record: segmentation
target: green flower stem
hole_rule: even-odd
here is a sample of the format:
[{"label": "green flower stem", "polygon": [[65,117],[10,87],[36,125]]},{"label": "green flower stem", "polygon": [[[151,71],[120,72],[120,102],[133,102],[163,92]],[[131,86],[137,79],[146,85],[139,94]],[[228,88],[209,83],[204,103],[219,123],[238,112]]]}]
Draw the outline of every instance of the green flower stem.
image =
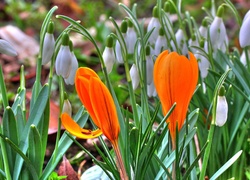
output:
[{"label": "green flower stem", "polygon": [[117,165],[119,173],[120,174],[121,180],[129,180],[128,176],[127,175],[126,171],[122,158],[118,143],[118,141],[116,141],[112,142],[112,143],[117,159]]},{"label": "green flower stem", "polygon": [[2,67],[0,64],[0,90],[2,97],[2,98],[4,109],[8,106],[9,106],[9,104],[7,94],[6,88],[4,80],[4,76],[3,74]]},{"label": "green flower stem", "polygon": [[[2,138],[1,136],[0,140],[1,150],[3,159],[4,167],[5,175],[7,180],[11,180],[12,178],[10,172],[9,166],[8,157],[6,149],[5,142]],[[1,126],[1,132],[0,132],[2,135],[2,128]]]},{"label": "green flower stem", "polygon": [[250,61],[248,51],[248,47],[245,47],[244,49],[246,60],[248,72],[250,72]]},{"label": "green flower stem", "polygon": [[211,147],[212,145],[213,137],[215,126],[216,115],[217,97],[218,93],[224,82],[227,76],[231,70],[232,69],[229,69],[221,76],[216,85],[213,97],[212,117],[212,119],[208,136],[207,141],[207,147],[205,151],[202,167],[201,172],[199,179],[200,180],[204,180],[206,171],[209,158],[210,154]]}]

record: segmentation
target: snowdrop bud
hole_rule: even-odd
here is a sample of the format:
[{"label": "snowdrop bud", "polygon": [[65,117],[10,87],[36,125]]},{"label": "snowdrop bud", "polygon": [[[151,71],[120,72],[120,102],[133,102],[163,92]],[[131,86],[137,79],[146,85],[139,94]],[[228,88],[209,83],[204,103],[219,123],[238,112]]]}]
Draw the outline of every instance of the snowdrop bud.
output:
[{"label": "snowdrop bud", "polygon": [[0,40],[0,53],[5,54],[11,56],[17,56],[17,52],[16,51],[8,41],[1,39]]},{"label": "snowdrop bud", "polygon": [[228,111],[228,106],[225,96],[225,90],[224,86],[222,86],[219,91],[217,98],[216,115],[216,119],[215,124],[216,126],[220,126],[220,127],[224,125],[226,123]]},{"label": "snowdrop bud", "polygon": [[72,108],[70,103],[67,97],[66,92],[64,96],[66,96],[66,98],[64,100],[63,106],[62,113],[66,113],[71,116],[72,114]]},{"label": "snowdrop bud", "polygon": [[115,56],[113,48],[113,37],[109,35],[107,38],[106,46],[103,53],[103,58],[107,71],[107,73],[110,73],[112,71],[113,65],[114,64],[116,59]]},{"label": "snowdrop bud", "polygon": [[153,16],[150,21],[147,28],[147,32],[152,31],[150,30],[154,29],[152,33],[149,38],[149,43],[151,44],[155,44],[156,40],[158,36],[159,30],[161,26],[159,21],[158,14],[158,8],[155,6],[153,10]]},{"label": "snowdrop bud", "polygon": [[226,30],[222,17],[224,10],[223,6],[220,6],[218,10],[217,15],[214,19],[211,25],[210,26],[209,33],[210,31],[210,40],[214,50],[220,49],[225,51],[228,43],[228,38],[226,32]]},{"label": "snowdrop bud", "polygon": [[242,25],[240,29],[239,36],[239,42],[241,47],[243,48],[250,45],[250,36],[249,32],[250,26],[250,9],[245,16],[243,20]]},{"label": "snowdrop bud", "polygon": [[150,48],[148,45],[146,48],[146,68],[147,80],[147,84],[150,85],[152,83],[153,79],[153,70],[154,66],[153,61],[150,55]]},{"label": "snowdrop bud", "polygon": [[[121,46],[119,41],[117,39],[115,49],[116,54],[116,58],[118,62],[118,63],[122,63],[124,62],[122,54]],[[126,45],[128,48],[127,37],[127,30],[128,28],[127,21],[123,20],[121,24],[121,25],[120,29],[124,39]]]},{"label": "snowdrop bud", "polygon": [[155,55],[156,55],[158,56],[162,51],[167,49],[167,41],[165,36],[164,35],[163,29],[161,27],[159,30],[159,36],[157,38],[155,45],[155,52],[154,50]]},{"label": "snowdrop bud", "polygon": [[70,47],[69,45],[72,57],[71,62],[72,60],[71,64],[72,63],[70,72],[69,77],[64,79],[66,84],[70,85],[74,85],[75,79],[75,75],[78,68],[78,62],[76,57],[73,51],[73,45],[71,40],[70,43]]},{"label": "snowdrop bud", "polygon": [[203,38],[207,39],[208,25],[207,20],[205,17],[202,21],[202,23],[199,29],[200,34]]},{"label": "snowdrop bud", "polygon": [[48,25],[47,31],[44,38],[42,53],[42,65],[44,65],[48,63],[51,59],[53,55],[55,47],[55,41],[53,33],[54,31],[54,23],[51,21]]},{"label": "snowdrop bud", "polygon": [[137,88],[139,84],[140,78],[139,79],[139,74],[137,68],[135,64],[133,64],[130,70],[130,74],[132,82],[133,90],[137,89]]},{"label": "snowdrop bud", "polygon": [[69,35],[66,33],[64,33],[62,39],[62,43],[56,58],[56,62],[55,66],[56,72],[58,76],[60,75],[64,78],[68,78],[70,73],[72,62],[72,55],[70,51],[69,44]]},{"label": "snowdrop bud", "polygon": [[134,28],[133,24],[131,20],[128,20],[128,26],[127,35],[128,53],[130,54],[134,53],[134,49],[137,39],[137,35]]}]

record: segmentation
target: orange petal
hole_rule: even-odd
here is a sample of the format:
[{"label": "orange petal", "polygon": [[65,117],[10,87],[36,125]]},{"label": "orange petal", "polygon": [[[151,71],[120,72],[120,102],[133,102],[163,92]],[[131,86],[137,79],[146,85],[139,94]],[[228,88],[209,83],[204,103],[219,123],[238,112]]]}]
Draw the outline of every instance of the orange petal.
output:
[{"label": "orange petal", "polygon": [[196,60],[194,56],[190,52],[190,60],[184,56],[180,55],[175,52],[168,53],[164,51],[157,59],[155,65],[154,72],[154,76],[155,86],[159,97],[162,104],[163,114],[165,115],[170,109],[174,102],[176,102],[176,106],[174,110],[167,121],[169,124],[169,128],[172,138],[175,138],[175,133],[176,125],[178,122],[178,130],[180,130],[183,125],[188,107],[190,101],[196,86],[198,79],[198,65]]},{"label": "orange petal", "polygon": [[61,120],[62,124],[69,133],[79,138],[86,139],[94,138],[100,136],[102,133],[103,132],[99,129],[93,131],[85,129],[82,129],[70,116],[66,113],[62,113],[61,118]]},{"label": "orange petal", "polygon": [[99,78],[98,76],[92,69],[84,67],[80,67],[82,68],[78,68],[77,73],[76,71],[75,84],[76,90],[79,97],[85,108],[86,108],[95,124],[96,124],[96,126],[100,128],[100,124],[93,110],[90,98],[89,89],[89,84],[91,77],[94,77]]},{"label": "orange petal", "polygon": [[112,97],[108,89],[100,79],[98,78],[93,77],[90,81],[90,97],[92,104],[93,109],[96,115],[100,122],[101,128],[103,132],[103,133],[110,141],[117,140],[119,134],[120,128],[118,120],[118,118],[115,105]]}]

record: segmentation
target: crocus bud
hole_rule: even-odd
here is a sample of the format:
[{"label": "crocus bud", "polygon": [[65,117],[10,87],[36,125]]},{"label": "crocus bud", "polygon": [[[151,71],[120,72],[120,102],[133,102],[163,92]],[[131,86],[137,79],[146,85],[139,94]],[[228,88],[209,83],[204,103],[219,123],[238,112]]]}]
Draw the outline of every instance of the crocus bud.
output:
[{"label": "crocus bud", "polygon": [[155,52],[154,50],[155,55],[159,55],[162,51],[167,49],[167,41],[165,36],[164,35],[163,29],[161,27],[159,30],[159,36],[157,38],[155,45]]},{"label": "crocus bud", "polygon": [[113,40],[112,36],[109,35],[107,38],[106,46],[103,53],[103,58],[107,71],[107,73],[110,73],[112,71],[113,65],[114,64],[116,59],[115,56],[113,46]]},{"label": "crocus bud", "polygon": [[56,72],[58,76],[60,75],[64,78],[68,78],[70,73],[72,62],[72,55],[70,51],[69,44],[69,35],[66,33],[64,33],[62,39],[62,43],[59,51],[56,58],[56,62],[55,66]]},{"label": "crocus bud", "polygon": [[241,47],[243,48],[250,45],[250,36],[249,32],[250,26],[250,10],[249,10],[244,17],[241,28],[240,27],[239,38],[239,42]]},{"label": "crocus bud", "polygon": [[45,35],[44,40],[42,52],[42,65],[44,65],[48,63],[51,59],[53,55],[55,47],[55,41],[53,33],[54,31],[54,23],[51,21],[48,25],[47,31]]},{"label": "crocus bud", "polygon": [[127,49],[129,54],[135,53],[134,52],[134,50],[135,44],[137,40],[137,35],[134,28],[133,24],[130,19],[129,21],[128,19],[128,23],[127,36],[127,42],[128,46]]},{"label": "crocus bud", "polygon": [[219,91],[217,98],[216,115],[215,125],[220,127],[224,125],[226,123],[228,111],[228,106],[225,96],[225,90],[224,86],[222,86]]},{"label": "crocus bud", "polygon": [[66,84],[70,85],[74,85],[75,79],[75,75],[78,68],[78,62],[73,50],[73,46],[72,41],[70,41],[70,45],[71,57],[71,62],[72,60],[71,64],[72,62],[70,73],[68,77],[69,78],[66,78],[64,79]]},{"label": "crocus bud", "polygon": [[[121,48],[121,47],[120,43],[117,39],[115,48],[116,56],[116,60],[119,62],[117,63],[122,63],[124,62],[123,59]],[[121,25],[120,29],[123,36],[123,38],[127,47],[128,47],[127,38],[127,21],[123,20],[121,24]]]},{"label": "crocus bud", "polygon": [[146,68],[147,80],[147,84],[150,85],[152,83],[153,79],[153,70],[154,66],[153,61],[150,55],[150,48],[148,45],[146,48]]},{"label": "crocus bud", "polygon": [[8,41],[1,39],[0,40],[0,53],[5,54],[11,56],[17,56],[17,52],[16,51]]},{"label": "crocus bud", "polygon": [[158,8],[155,6],[153,10],[153,16],[150,21],[147,28],[147,32],[152,31],[150,30],[154,29],[152,33],[149,38],[149,43],[151,44],[155,44],[156,40],[158,36],[160,27],[161,27],[158,16]]},{"label": "crocus bud", "polygon": [[137,68],[135,64],[133,64],[130,70],[130,74],[132,82],[132,86],[134,90],[137,89],[137,88],[139,84],[140,78],[139,79],[139,74]]},{"label": "crocus bud", "polygon": [[217,14],[212,23],[210,26],[209,33],[210,31],[210,39],[212,46],[215,51],[218,49],[225,51],[227,47],[228,43],[228,38],[226,32],[226,30],[222,17],[224,10],[223,6],[220,6],[217,12]]}]

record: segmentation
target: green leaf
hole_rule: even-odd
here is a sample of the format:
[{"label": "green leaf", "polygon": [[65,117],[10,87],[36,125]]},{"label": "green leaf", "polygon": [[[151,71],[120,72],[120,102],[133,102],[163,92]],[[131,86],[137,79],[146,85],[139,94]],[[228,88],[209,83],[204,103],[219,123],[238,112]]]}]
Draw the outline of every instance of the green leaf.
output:
[{"label": "green leaf", "polygon": [[215,180],[224,172],[237,160],[242,153],[243,151],[241,150],[238,152],[230,159],[214,174],[210,179],[211,180]]},{"label": "green leaf", "polygon": [[[10,139],[11,141],[17,145],[18,145],[18,136],[17,125],[15,117],[13,112],[11,108],[9,106],[5,109],[3,117],[3,135]],[[13,172],[14,168],[14,163],[16,155],[15,153],[10,146],[6,145],[6,149],[9,163],[10,172]]]},{"label": "green leaf", "polygon": [[37,174],[40,175],[42,171],[43,161],[43,155],[42,146],[41,137],[36,126],[32,125],[30,127],[29,140],[28,155],[29,160],[30,160],[33,165],[35,169]]},{"label": "green leaf", "polygon": [[[21,136],[20,138],[20,142],[19,147],[21,152],[22,150],[22,153],[26,154],[28,147],[28,138],[30,127],[33,123],[36,127],[42,119],[44,112],[44,110],[47,104],[47,102],[49,98],[49,90],[48,85],[45,85],[41,90],[30,112],[30,115],[28,120],[25,126]],[[21,156],[17,156],[15,163],[13,179],[16,180],[17,180],[20,174],[21,168],[22,168],[23,160]]]}]

